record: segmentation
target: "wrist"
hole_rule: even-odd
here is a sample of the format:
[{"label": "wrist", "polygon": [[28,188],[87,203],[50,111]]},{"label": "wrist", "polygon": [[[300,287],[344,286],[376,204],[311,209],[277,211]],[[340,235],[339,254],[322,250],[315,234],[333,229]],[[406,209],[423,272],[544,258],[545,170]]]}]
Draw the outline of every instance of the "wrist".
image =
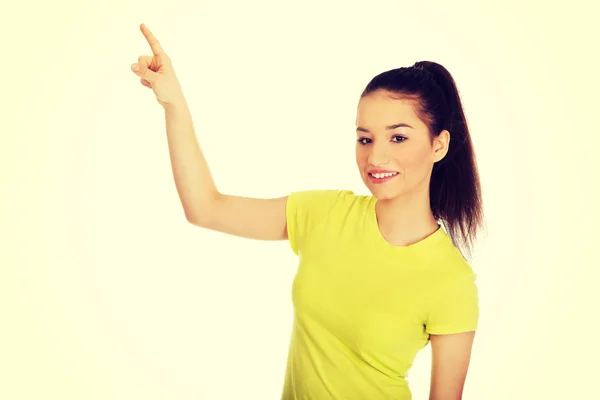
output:
[{"label": "wrist", "polygon": [[181,97],[179,97],[167,103],[162,104],[163,108],[167,111],[183,109],[187,107],[187,103],[182,94]]}]

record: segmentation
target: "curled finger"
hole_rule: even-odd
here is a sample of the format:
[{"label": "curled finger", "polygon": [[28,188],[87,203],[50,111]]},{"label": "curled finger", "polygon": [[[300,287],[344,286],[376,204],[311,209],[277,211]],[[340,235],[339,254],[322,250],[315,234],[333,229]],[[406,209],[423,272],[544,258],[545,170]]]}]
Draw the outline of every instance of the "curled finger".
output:
[{"label": "curled finger", "polygon": [[148,88],[152,89],[152,86],[150,82],[145,79],[141,78],[140,81],[142,85]]}]

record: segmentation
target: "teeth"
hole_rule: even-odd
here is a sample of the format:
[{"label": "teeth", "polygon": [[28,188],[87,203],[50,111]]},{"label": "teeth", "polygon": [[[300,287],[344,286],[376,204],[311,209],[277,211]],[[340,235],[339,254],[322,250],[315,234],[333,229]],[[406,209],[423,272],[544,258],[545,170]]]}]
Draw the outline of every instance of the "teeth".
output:
[{"label": "teeth", "polygon": [[379,179],[393,176],[397,174],[397,172],[392,172],[390,173],[380,173],[370,174],[373,176],[377,179]]}]

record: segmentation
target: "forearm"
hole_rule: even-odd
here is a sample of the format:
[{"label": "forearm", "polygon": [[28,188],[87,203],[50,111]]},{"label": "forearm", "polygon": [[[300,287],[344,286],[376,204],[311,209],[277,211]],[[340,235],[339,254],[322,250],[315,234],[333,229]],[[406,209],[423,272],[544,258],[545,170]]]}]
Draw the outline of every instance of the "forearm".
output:
[{"label": "forearm", "polygon": [[184,210],[185,215],[189,222],[201,220],[209,213],[208,208],[217,197],[218,192],[205,157],[195,135],[191,114],[186,101],[182,97],[180,101],[164,105],[166,128],[171,165],[177,191]]}]

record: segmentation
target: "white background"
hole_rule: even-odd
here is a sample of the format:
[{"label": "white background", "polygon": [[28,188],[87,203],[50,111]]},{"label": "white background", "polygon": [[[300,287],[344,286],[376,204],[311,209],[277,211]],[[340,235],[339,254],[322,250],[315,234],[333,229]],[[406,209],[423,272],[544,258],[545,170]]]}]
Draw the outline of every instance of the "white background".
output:
[{"label": "white background", "polygon": [[[418,1],[220,1],[60,1],[7,3],[0,18],[1,185],[0,202],[0,399],[82,399],[276,399],[280,396],[291,327],[291,285],[297,262],[287,242],[263,243],[201,230],[186,223],[170,170],[162,108],[129,67],[150,50],[138,28],[146,22],[171,56],[187,96],[199,139],[221,192],[258,197],[282,196],[294,190],[343,188],[365,193],[354,162],[354,120],[359,94],[374,74],[425,59],[440,62],[451,71],[461,92],[478,159],[484,193],[487,233],[477,242],[473,266],[479,277],[481,318],[463,398],[476,400],[593,398],[596,394],[599,349],[597,337],[599,264],[591,247],[597,245],[598,62],[593,2],[573,1],[550,5],[546,2]],[[431,350],[427,348],[418,357],[408,379],[416,399],[427,399]]]}]

